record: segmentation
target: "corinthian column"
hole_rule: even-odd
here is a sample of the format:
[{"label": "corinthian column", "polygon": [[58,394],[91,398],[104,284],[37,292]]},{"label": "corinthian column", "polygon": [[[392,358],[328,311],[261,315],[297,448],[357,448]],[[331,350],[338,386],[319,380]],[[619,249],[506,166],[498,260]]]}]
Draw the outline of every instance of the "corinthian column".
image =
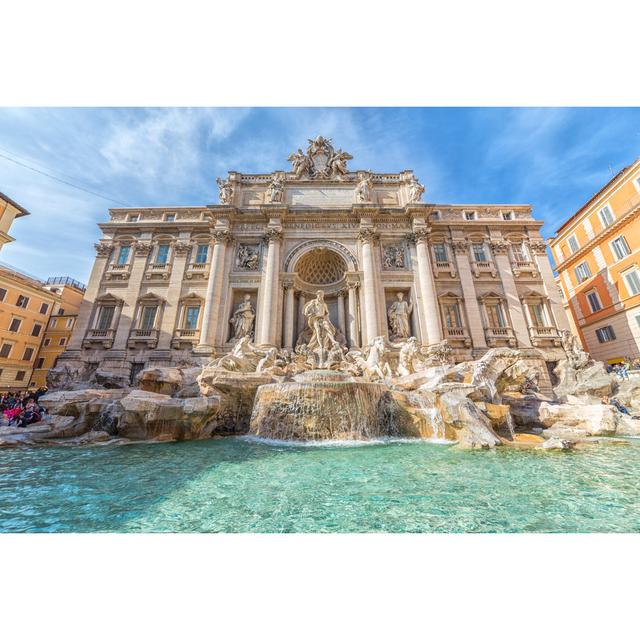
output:
[{"label": "corinthian column", "polygon": [[227,231],[216,231],[212,234],[214,245],[210,272],[207,287],[205,303],[201,326],[200,339],[195,351],[204,352],[213,352],[216,328],[220,307],[221,292],[226,250],[226,245],[231,241],[231,234]]},{"label": "corinthian column", "polygon": [[294,289],[292,283],[285,283],[283,286],[285,290],[285,302],[284,321],[283,344],[285,348],[290,349],[293,347],[294,314]]},{"label": "corinthian column", "polygon": [[344,303],[344,291],[340,291],[337,296],[338,312],[338,323],[339,329],[342,334],[346,338],[345,308]]},{"label": "corinthian column", "polygon": [[376,302],[375,277],[373,254],[373,245],[378,236],[371,228],[364,228],[360,230],[359,236],[362,246],[363,272],[364,316],[364,327],[366,331],[366,342],[370,343],[372,339],[379,335],[377,307]]},{"label": "corinthian column", "polygon": [[348,312],[349,334],[349,347],[356,347],[360,346],[359,332],[358,329],[357,306],[356,290],[360,283],[348,283]]},{"label": "corinthian column", "polygon": [[275,346],[276,339],[278,290],[280,252],[280,245],[282,237],[282,230],[271,227],[266,234],[268,245],[265,274],[263,279],[262,304],[258,320],[259,327],[256,333],[258,344]]},{"label": "corinthian column", "polygon": [[442,333],[438,310],[438,305],[433,278],[432,268],[427,244],[428,234],[427,229],[417,229],[412,235],[411,239],[416,241],[416,254],[418,266],[420,290],[422,301],[422,310],[425,320],[425,324],[427,332],[427,344],[434,344],[442,340]]}]

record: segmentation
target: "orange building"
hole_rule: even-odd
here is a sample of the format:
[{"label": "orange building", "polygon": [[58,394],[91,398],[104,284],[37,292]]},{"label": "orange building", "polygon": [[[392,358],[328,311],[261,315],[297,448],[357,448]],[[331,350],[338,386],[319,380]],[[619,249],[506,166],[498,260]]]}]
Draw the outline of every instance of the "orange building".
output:
[{"label": "orange building", "polygon": [[558,280],[565,299],[565,304],[575,332],[580,338],[584,347],[596,359],[612,363],[640,357],[640,158],[616,175],[557,230],[555,238],[549,241],[557,266]]}]

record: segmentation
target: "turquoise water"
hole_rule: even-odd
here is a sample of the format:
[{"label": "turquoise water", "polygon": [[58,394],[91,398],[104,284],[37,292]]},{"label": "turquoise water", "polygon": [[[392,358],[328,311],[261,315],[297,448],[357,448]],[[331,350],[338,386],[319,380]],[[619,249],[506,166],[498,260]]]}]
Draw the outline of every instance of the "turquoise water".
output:
[{"label": "turquoise water", "polygon": [[425,442],[402,442],[357,446],[277,446],[240,438],[218,440],[127,446],[17,448],[0,450],[0,532],[499,532],[640,532],[640,441],[632,442],[630,446],[594,445],[582,450],[545,452],[498,449],[494,451],[460,451],[453,447]]}]

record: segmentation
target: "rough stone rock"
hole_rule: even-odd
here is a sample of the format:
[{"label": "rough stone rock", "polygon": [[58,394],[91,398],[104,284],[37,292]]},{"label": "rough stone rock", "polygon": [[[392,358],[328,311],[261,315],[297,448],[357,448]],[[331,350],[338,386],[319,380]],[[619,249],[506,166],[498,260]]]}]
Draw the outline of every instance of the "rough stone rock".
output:
[{"label": "rough stone rock", "polygon": [[631,418],[620,413],[618,413],[618,424],[616,432],[616,435],[625,436],[640,436],[640,420]]},{"label": "rough stone rock", "polygon": [[621,381],[619,383],[618,391],[615,397],[633,413],[640,412],[640,375],[632,374],[629,380]]},{"label": "rough stone rock", "polygon": [[138,374],[137,382],[140,389],[146,391],[167,395],[172,395],[178,391],[183,385],[183,375],[181,370],[176,367],[155,367],[145,369]]},{"label": "rough stone rock", "polygon": [[442,419],[447,426],[453,427],[456,439],[462,448],[491,448],[503,444],[493,429],[490,421],[470,399],[455,393],[445,393],[438,397],[437,404]]},{"label": "rough stone rock", "polygon": [[555,375],[561,380],[554,388],[554,392],[558,398],[563,398],[569,395],[579,396],[583,395],[601,397],[605,395],[613,395],[617,389],[617,382],[614,375],[607,373],[603,363],[591,360],[584,368],[574,368],[569,360],[563,360],[554,371]]},{"label": "rough stone rock", "polygon": [[102,386],[108,389],[125,389],[130,387],[130,382],[129,375],[121,370],[113,370],[99,367],[94,372],[89,382]]},{"label": "rough stone rock", "polygon": [[78,417],[86,412],[87,405],[91,403],[96,411],[103,404],[109,403],[126,395],[126,390],[86,389],[81,390],[61,391],[52,392],[40,397],[39,404],[45,408],[49,414],[66,415]]},{"label": "rough stone rock", "polygon": [[587,435],[614,435],[617,430],[621,414],[614,407],[600,404],[595,405],[554,404],[543,402],[539,405],[538,417],[540,421],[547,429],[544,433],[545,439],[555,436],[563,438],[565,433],[568,440]]},{"label": "rough stone rock", "polygon": [[544,441],[540,446],[541,449],[550,450],[555,449],[564,450],[572,448],[575,444],[573,441],[565,440],[555,437],[549,439]]}]

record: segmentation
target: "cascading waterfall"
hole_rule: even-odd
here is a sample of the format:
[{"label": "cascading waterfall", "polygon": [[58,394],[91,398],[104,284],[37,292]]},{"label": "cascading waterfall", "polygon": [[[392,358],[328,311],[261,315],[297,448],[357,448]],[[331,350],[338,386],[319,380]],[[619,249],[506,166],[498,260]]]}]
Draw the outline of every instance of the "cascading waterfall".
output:
[{"label": "cascading waterfall", "polygon": [[412,393],[410,399],[416,403],[420,412],[424,418],[431,433],[427,438],[436,441],[446,441],[446,428],[440,412],[436,405],[432,396],[422,393]]},{"label": "cascading waterfall", "polygon": [[506,421],[507,427],[509,430],[512,440],[516,439],[515,438],[515,430],[513,418],[510,412],[509,411],[506,415]]}]

